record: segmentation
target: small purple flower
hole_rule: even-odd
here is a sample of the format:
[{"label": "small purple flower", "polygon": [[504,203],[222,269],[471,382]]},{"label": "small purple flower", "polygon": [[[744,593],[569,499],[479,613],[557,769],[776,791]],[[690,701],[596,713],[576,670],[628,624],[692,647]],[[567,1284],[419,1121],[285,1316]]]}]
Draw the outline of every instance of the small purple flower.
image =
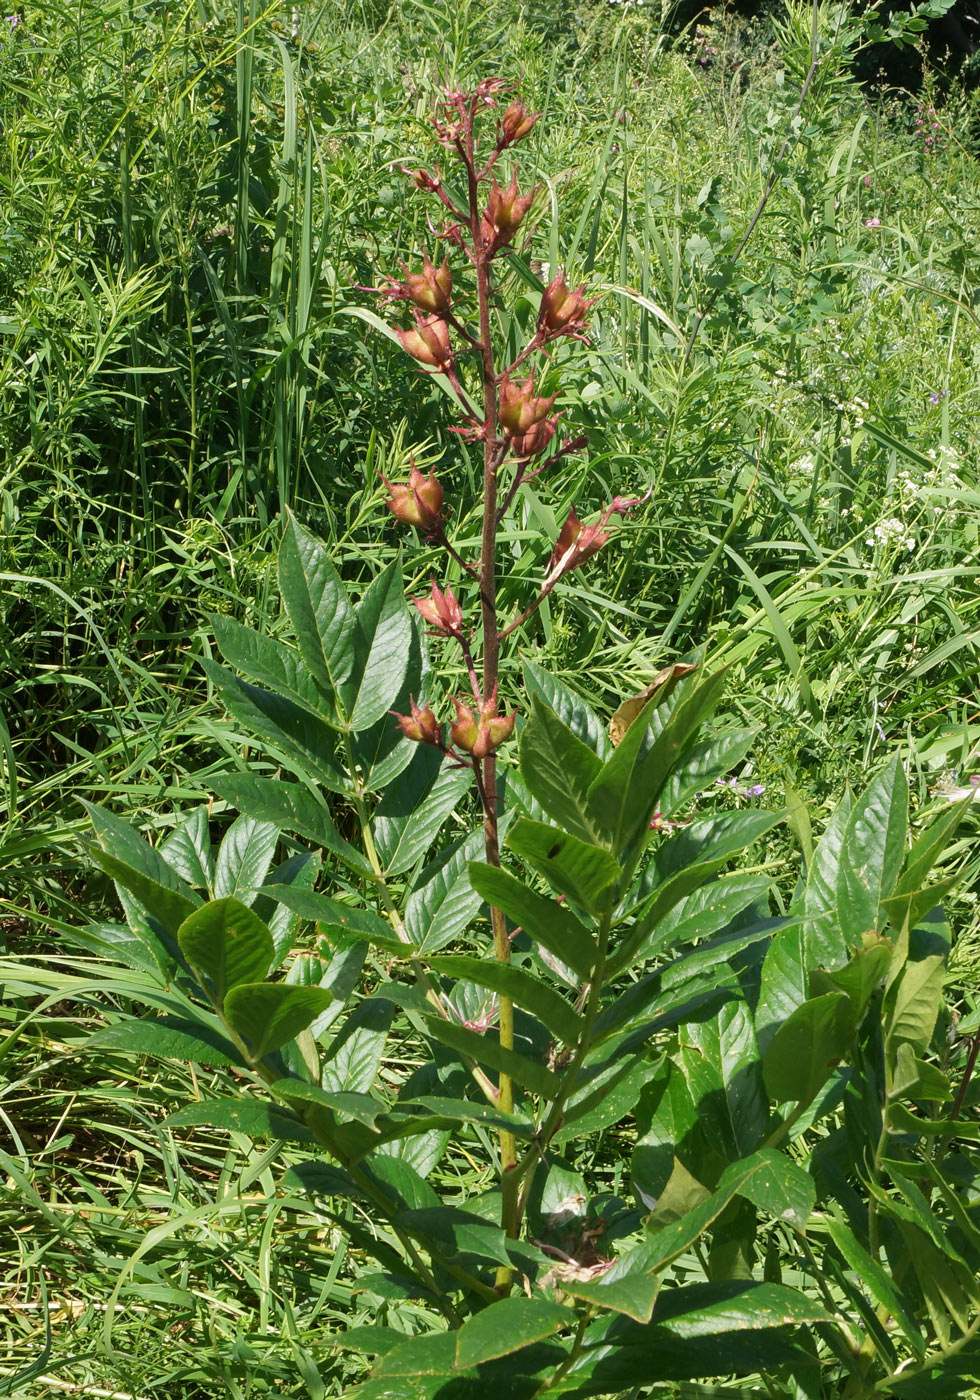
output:
[{"label": "small purple flower", "polygon": [[877,217],[873,217],[865,220],[865,228],[874,229],[881,227],[881,220]]},{"label": "small purple flower", "polygon": [[11,33],[16,30],[20,23],[20,17],[17,13],[6,16],[6,22],[10,29]]},{"label": "small purple flower", "polygon": [[765,791],[765,785],[759,784],[755,784],[748,789],[748,796],[753,797],[760,797]]}]

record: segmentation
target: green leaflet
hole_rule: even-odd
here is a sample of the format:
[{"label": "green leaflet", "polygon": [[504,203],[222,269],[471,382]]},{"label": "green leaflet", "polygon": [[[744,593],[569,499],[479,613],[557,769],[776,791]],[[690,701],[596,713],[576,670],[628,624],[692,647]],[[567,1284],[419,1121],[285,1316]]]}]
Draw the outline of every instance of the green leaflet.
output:
[{"label": "green leaflet", "polygon": [[582,1017],[554,990],[523,969],[491,959],[465,956],[438,956],[431,959],[431,965],[435,970],[456,978],[468,980],[511,999],[514,1004],[535,1015],[559,1039],[569,1046],[576,1045],[584,1029]]},{"label": "green leaflet", "polygon": [[837,875],[837,910],[841,930],[848,945],[855,946],[864,933],[879,929],[883,919],[882,904],[894,891],[904,859],[907,824],[908,788],[898,754],[872,781],[853,807],[843,839]]},{"label": "green leaflet", "polygon": [[212,785],[216,793],[232,805],[264,818],[284,831],[297,834],[330,852],[351,868],[363,874],[370,873],[370,865],[363,853],[339,835],[325,805],[316,799],[305,786],[250,774],[231,774],[214,779]]},{"label": "green leaflet", "polygon": [[314,1140],[313,1135],[300,1119],[279,1106],[257,1099],[244,1096],[240,1098],[217,1098],[191,1104],[171,1115],[164,1124],[169,1127],[204,1125],[230,1132],[239,1132],[254,1138],[273,1137],[288,1141],[308,1143]]},{"label": "green leaflet", "polygon": [[131,1054],[148,1054],[163,1059],[183,1060],[206,1065],[243,1065],[244,1061],[236,1047],[215,1029],[202,1023],[171,1016],[156,1018],[143,1017],[121,1021],[98,1032],[87,1042],[92,1046],[125,1051]]},{"label": "green leaflet", "polygon": [[536,697],[532,701],[531,713],[522,731],[519,750],[521,774],[529,790],[551,818],[568,833],[589,844],[600,845],[609,834],[595,816],[588,798],[588,791],[603,765],[594,750],[576,736],[543,701]]},{"label": "green leaflet", "polygon": [[318,685],[304,664],[301,654],[283,642],[250,629],[223,615],[211,615],[209,619],[223,660],[252,683],[282,695],[331,724],[335,723],[334,707],[331,701],[331,691]]},{"label": "green leaflet", "polygon": [[849,997],[842,991],[807,1000],[793,1012],[772,1036],[763,1059],[763,1072],[767,1091],[775,1103],[796,1102],[807,1105],[830,1076],[837,1063],[848,1053],[854,1034],[853,1007]]},{"label": "green leaflet", "polygon": [[400,874],[411,869],[428,850],[448,817],[454,810],[473,780],[472,769],[453,766],[445,762],[442,754],[431,746],[417,745],[411,763],[387,788],[375,814],[372,826],[377,852],[388,875]]},{"label": "green leaflet", "polygon": [[457,1333],[455,1363],[458,1368],[466,1369],[520,1350],[553,1335],[574,1322],[574,1314],[568,1309],[540,1299],[521,1297],[508,1297],[488,1307],[464,1323]]},{"label": "green leaflet", "polygon": [[274,951],[272,936],[267,926],[249,909],[234,897],[210,901],[185,919],[178,932],[178,943],[188,963],[210,986],[217,1004],[222,1003],[229,989],[264,978],[271,968]]},{"label": "green leaflet", "polygon": [[275,983],[245,983],[233,987],[225,997],[224,1013],[235,1032],[251,1046],[253,1057],[256,1061],[289,1042],[316,1019],[317,1015],[332,1003],[332,994],[325,988],[304,987],[279,982]]},{"label": "green leaflet", "polygon": [[469,866],[469,877],[474,888],[487,902],[501,909],[514,925],[522,927],[527,934],[584,979],[589,978],[597,956],[597,949],[593,936],[567,908],[533,891],[506,870],[473,860]]},{"label": "green leaflet", "polygon": [[275,823],[256,819],[255,813],[238,817],[227,830],[219,847],[215,864],[213,887],[215,898],[236,897],[245,905],[251,905],[272,864],[279,834]]},{"label": "green leaflet", "polygon": [[590,788],[588,795],[591,810],[611,836],[613,850],[620,853],[648,823],[656,808],[661,791],[677,761],[693,740],[701,724],[714,711],[725,685],[727,673],[723,670],[699,683],[682,680],[671,698],[674,702],[663,729],[647,744],[648,734],[654,724],[660,702],[659,693],[648,702],[641,714],[629,727],[619,746],[603,766]]},{"label": "green leaflet", "polygon": [[278,572],[280,592],[295,633],[297,645],[305,663],[327,696],[334,698],[339,687],[348,679],[354,663],[352,640],[354,615],[340,579],[328,558],[325,546],[300,526],[292,512],[287,512],[286,523],[278,555]]},{"label": "green leaflet", "polygon": [[613,887],[622,879],[622,871],[611,855],[604,850],[590,845],[556,827],[520,817],[507,838],[507,845],[549,881],[553,888],[566,895],[591,913],[598,914],[612,896]]},{"label": "green leaflet", "polygon": [[396,558],[373,580],[364,594],[356,611],[353,627],[345,639],[353,651],[350,674],[340,691],[348,726],[353,733],[365,732],[385,717],[399,695],[409,662],[413,625],[404,597],[400,563]]},{"label": "green leaflet", "polygon": [[405,931],[420,953],[432,954],[461,934],[478,912],[482,901],[470,882],[468,868],[470,862],[485,846],[482,829],[478,828],[463,841],[443,852],[419,874],[405,907]]}]

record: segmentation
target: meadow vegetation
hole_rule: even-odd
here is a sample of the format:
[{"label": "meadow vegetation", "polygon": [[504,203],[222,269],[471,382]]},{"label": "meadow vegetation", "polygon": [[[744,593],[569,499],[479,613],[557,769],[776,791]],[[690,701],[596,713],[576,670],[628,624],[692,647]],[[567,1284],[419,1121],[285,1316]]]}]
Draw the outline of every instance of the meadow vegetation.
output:
[{"label": "meadow vegetation", "polygon": [[[562,1395],[957,1396],[978,1391],[976,1087],[980,937],[972,782],[978,753],[980,208],[976,96],[928,69],[917,95],[857,84],[869,26],[841,5],[786,6],[751,21],[718,7],[681,29],[655,6],[580,0],[435,3],[82,0],[25,5],[0,26],[0,337],[0,1229],[0,1394],[166,1398],[378,1396]],[[522,738],[501,750],[517,832],[504,866],[605,947],[618,920],[640,960],[568,970],[553,950],[516,942],[520,975],[547,986],[526,1016],[582,1015],[637,1072],[607,1085],[607,1115],[579,1088],[580,1126],[544,1144],[523,1238],[499,1198],[498,1162],[534,1095],[572,1123],[564,1069],[603,1066],[524,1027],[524,1052],[486,1062],[518,1087],[517,1112],[473,1102],[474,1044],[435,1033],[421,991],[444,978],[461,1031],[483,1033],[495,988],[462,955],[493,956],[482,897],[525,904],[485,873],[478,797],[450,772],[408,859],[400,844],[437,779],[413,756],[414,790],[381,800],[383,882],[363,862],[379,819],[355,781],[383,711],[470,687],[461,650],[389,605],[406,656],[391,693],[330,712],[348,749],[319,768],[257,720],[232,672],[297,653],[325,714],[335,695],[311,662],[300,592],[329,576],[353,601],[401,576],[409,600],[448,578],[472,616],[480,589],[431,531],[404,529],[385,503],[415,465],[444,484],[446,537],[458,557],[479,551],[484,505],[483,445],[460,435],[451,392],[404,353],[376,291],[433,248],[433,208],[401,173],[431,162],[438,92],[504,78],[539,117],[520,145],[521,187],[540,189],[502,270],[494,327],[513,355],[559,268],[592,299],[585,338],[555,347],[540,380],[577,450],[506,498],[496,535],[500,618],[522,614],[572,508],[589,521],[629,497],[606,542],[516,626],[499,658],[499,696]],[[277,1043],[256,1040],[194,941],[196,913],[238,896],[255,914],[255,986],[282,959],[311,1016]],[[605,736],[608,718],[660,674],[641,714],[652,744],[679,734],[659,786],[639,793]],[[410,987],[390,931],[364,912],[352,945],[337,931],[382,883],[393,907],[425,921],[427,965]],[[589,889],[532,841],[534,823],[581,834],[595,820],[595,845],[624,881]],[[268,815],[284,773],[324,798],[322,834]],[[211,1037],[212,1057],[144,1036],[148,1008]],[[465,1207],[466,1245],[426,1244],[423,1213]],[[253,893],[264,881],[305,889],[317,875],[322,848],[328,906]],[[751,1285],[785,1318],[722,1324]],[[615,779],[642,817],[642,836],[596,799]],[[609,1006],[633,1006],[653,978],[661,1020],[617,1021]],[[500,1306],[518,1342],[508,1360],[478,1328]],[[403,1133],[406,1086],[431,1103],[423,1132]],[[433,912],[418,892],[451,869],[453,906]],[[317,1083],[319,1120],[297,1089],[261,1098],[284,1075]],[[664,1361],[651,1375],[638,1337],[652,1313]],[[553,776],[579,764],[593,786],[584,805]],[[702,1287],[689,1329],[669,1297]],[[824,1056],[820,1076],[794,1082],[785,1066]],[[379,1120],[386,1167],[360,1165]],[[657,893],[682,873],[689,882],[668,908]],[[335,1164],[309,1168],[311,1134]],[[580,1269],[544,1281],[546,1257]],[[468,1351],[437,1350],[461,1326]]]}]

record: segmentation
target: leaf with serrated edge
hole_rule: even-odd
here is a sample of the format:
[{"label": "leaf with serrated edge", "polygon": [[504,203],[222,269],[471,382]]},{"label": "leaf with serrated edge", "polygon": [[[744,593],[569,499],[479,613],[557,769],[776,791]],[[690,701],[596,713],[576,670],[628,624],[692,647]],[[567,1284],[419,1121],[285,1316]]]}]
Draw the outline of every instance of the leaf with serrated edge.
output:
[{"label": "leaf with serrated edge", "polygon": [[340,836],[331,819],[327,808],[303,785],[251,774],[220,775],[212,781],[211,785],[216,794],[237,808],[275,824],[280,830],[298,835],[322,847],[359,873],[369,874],[370,865],[363,853]]},{"label": "leaf with serrated edge", "polygon": [[257,819],[254,814],[240,815],[231,825],[222,840],[217,854],[214,879],[214,893],[216,898],[234,896],[247,906],[253,903],[257,889],[263,882],[270,868],[278,840],[278,829],[274,823]]},{"label": "leaf with serrated edge", "polygon": [[456,1367],[466,1369],[515,1352],[553,1335],[574,1322],[576,1316],[567,1309],[543,1300],[520,1297],[508,1297],[500,1300],[466,1321],[456,1334]]},{"label": "leaf with serrated edge", "polygon": [[229,989],[241,983],[253,982],[264,977],[271,967],[274,949],[271,933],[263,921],[237,899],[229,897],[210,902],[192,913],[181,925],[177,935],[180,948],[191,967],[210,981],[219,1005]]},{"label": "leaf with serrated edge", "polygon": [[280,593],[290,618],[303,659],[328,695],[333,695],[349,676],[354,657],[352,643],[353,613],[339,576],[329,560],[324,545],[300,526],[291,512],[287,512],[286,524],[278,555],[278,566]]},{"label": "leaf with serrated edge", "polygon": [[251,1045],[254,1058],[258,1060],[287,1043],[315,1020],[318,1014],[332,1002],[332,995],[327,989],[295,986],[279,982],[244,984],[234,987],[225,998],[224,1013],[233,1030]]},{"label": "leaf with serrated edge", "polygon": [[484,846],[482,828],[475,831],[452,851],[448,858],[444,855],[420,873],[405,907],[405,930],[412,942],[422,952],[433,953],[459,935],[476,915],[483,900],[471,885],[468,874],[468,864]]},{"label": "leaf with serrated edge", "polygon": [[507,845],[547,879],[554,888],[567,895],[591,913],[597,912],[604,904],[604,897],[622,877],[622,869],[607,851],[589,845],[554,826],[521,818],[516,822],[507,839]]},{"label": "leaf with serrated edge", "polygon": [[592,935],[572,913],[561,905],[531,890],[506,870],[474,860],[468,867],[472,884],[488,903],[500,908],[513,923],[522,927],[527,934],[584,979],[590,976],[598,954]]},{"label": "leaf with serrated edge", "polygon": [[530,660],[524,659],[523,668],[526,693],[532,699],[537,694],[578,737],[604,759],[612,749],[601,721],[589,704],[578,694],[556,677],[543,670]]},{"label": "leaf with serrated edge", "polygon": [[273,1104],[251,1097],[210,1099],[191,1104],[171,1115],[164,1122],[165,1127],[204,1125],[232,1132],[244,1133],[253,1138],[271,1136],[285,1140],[309,1143],[314,1140],[314,1135],[299,1119]]},{"label": "leaf with serrated edge", "polygon": [[351,730],[357,733],[369,729],[388,712],[398,695],[409,663],[412,632],[412,620],[405,603],[400,564],[396,558],[375,578],[365,592],[356,612],[353,631],[354,661],[350,677],[342,692]]},{"label": "leaf with serrated edge", "polygon": [[521,734],[519,752],[521,774],[529,790],[553,820],[571,834],[591,844],[601,845],[606,835],[590,808],[587,794],[602,765],[596,753],[576,736],[542,700],[535,698],[532,702],[532,710]]},{"label": "leaf with serrated edge", "polygon": [[837,908],[842,933],[850,945],[856,945],[864,933],[879,928],[883,918],[881,905],[893,893],[904,860],[907,825],[908,787],[900,757],[896,754],[855,802],[844,838],[837,880]]},{"label": "leaf with serrated edge", "polygon": [[412,763],[387,789],[374,817],[372,825],[376,847],[383,867],[389,875],[401,874],[410,869],[426,852],[472,782],[473,774],[469,767],[455,767],[443,761],[443,756],[431,747],[419,745]]},{"label": "leaf with serrated edge", "polygon": [[243,1065],[243,1060],[237,1049],[217,1031],[194,1022],[172,1017],[129,1019],[99,1031],[86,1042],[88,1047],[120,1050],[132,1054],[147,1054],[161,1059],[184,1060],[207,1065]]}]

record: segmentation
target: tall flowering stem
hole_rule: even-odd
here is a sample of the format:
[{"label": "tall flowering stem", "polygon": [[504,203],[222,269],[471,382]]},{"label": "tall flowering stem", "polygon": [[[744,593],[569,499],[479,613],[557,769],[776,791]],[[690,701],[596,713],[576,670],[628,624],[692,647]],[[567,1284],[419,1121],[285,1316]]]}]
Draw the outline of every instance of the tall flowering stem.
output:
[{"label": "tall flowering stem", "polygon": [[[413,468],[407,484],[388,484],[388,504],[396,518],[445,548],[450,558],[479,582],[479,626],[467,625],[453,592],[432,580],[432,593],[415,604],[432,629],[460,645],[473,698],[453,698],[456,714],[447,736],[428,703],[397,719],[408,739],[439,746],[454,762],[472,765],[481,801],[487,863],[500,865],[496,751],[513,733],[515,715],[498,712],[500,642],[535,611],[563,575],[595,554],[608,537],[605,527],[611,515],[624,513],[620,497],[591,526],[581,526],[573,510],[550,559],[542,559],[542,580],[535,596],[512,623],[501,626],[497,597],[497,533],[503,516],[523,484],[587,445],[584,437],[560,439],[560,414],[553,411],[556,395],[537,392],[534,362],[547,369],[547,348],[560,339],[584,340],[590,301],[559,272],[542,292],[536,327],[526,345],[508,365],[499,363],[491,324],[496,265],[514,248],[532,208],[537,188],[521,190],[517,165],[508,152],[528,137],[538,119],[517,100],[508,100],[503,80],[488,78],[471,91],[444,88],[433,121],[436,137],[452,158],[465,185],[465,203],[444,187],[440,169],[404,171],[415,184],[442,204],[444,223],[433,231],[438,251],[423,254],[422,269],[391,280],[382,293],[388,301],[409,303],[411,323],[395,329],[400,342],[422,372],[444,375],[458,404],[461,421],[452,430],[482,446],[483,514],[479,560],[464,560],[446,536],[443,484]],[[519,1235],[522,1208],[515,1138],[503,1130],[499,1139],[503,1227],[510,1238]],[[503,912],[491,907],[494,953],[503,962],[510,961],[510,941]],[[513,1003],[500,997],[497,1027],[502,1048],[514,1049]],[[499,1074],[495,1103],[505,1113],[514,1110],[514,1089],[509,1075]],[[510,1271],[500,1270],[498,1288],[509,1287]]]}]

